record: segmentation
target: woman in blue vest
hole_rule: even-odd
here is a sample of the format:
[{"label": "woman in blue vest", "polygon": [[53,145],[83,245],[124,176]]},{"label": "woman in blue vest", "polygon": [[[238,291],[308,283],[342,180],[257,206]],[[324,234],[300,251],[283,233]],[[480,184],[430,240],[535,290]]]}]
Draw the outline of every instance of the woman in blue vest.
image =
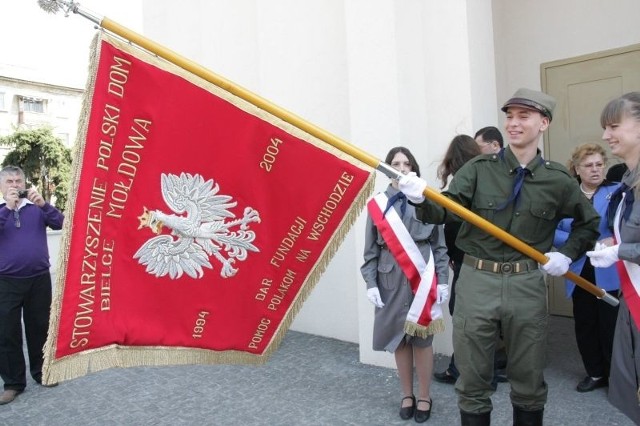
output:
[{"label": "woman in blue vest", "polygon": [[[573,311],[577,344],[587,375],[576,386],[577,392],[588,392],[600,387],[607,386],[611,362],[614,333],[618,309],[598,299],[588,292],[576,286],[573,281],[566,279],[566,295],[573,300]],[[605,179],[605,169],[607,162],[607,154],[602,146],[592,143],[578,146],[574,151],[567,165],[568,170],[580,181],[580,189],[584,196],[589,199],[601,218],[599,226],[600,237],[598,243],[609,245],[613,242],[612,233],[607,224],[607,210],[612,193],[619,187],[619,183],[610,182]],[[594,268],[585,255],[571,264],[570,270],[617,297],[620,284],[616,265],[605,268]],[[564,219],[559,224],[555,235],[554,246],[561,247],[566,241],[571,230],[572,219]]]}]

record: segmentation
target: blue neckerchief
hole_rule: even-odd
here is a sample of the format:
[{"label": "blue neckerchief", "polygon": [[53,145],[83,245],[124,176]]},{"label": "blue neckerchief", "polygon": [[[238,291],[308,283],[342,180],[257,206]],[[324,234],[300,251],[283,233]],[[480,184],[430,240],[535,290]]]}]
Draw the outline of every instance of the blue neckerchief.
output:
[{"label": "blue neckerchief", "polygon": [[406,211],[407,201],[406,196],[401,192],[399,192],[389,198],[385,209],[383,213],[384,217],[389,210],[393,205],[394,205],[396,201],[401,200],[402,203],[400,208],[401,212],[401,217],[403,217]]},{"label": "blue neckerchief", "polygon": [[519,198],[520,192],[526,175],[531,174],[531,172],[529,169],[518,166],[515,170],[515,177],[512,190],[507,200],[496,208],[496,212],[505,209],[513,200],[515,206],[517,205]]},{"label": "blue neckerchief", "polygon": [[[531,171],[525,167],[519,166],[514,169],[515,171],[515,176],[513,185],[511,193],[505,202],[495,208],[497,212],[505,208],[513,201],[516,206],[519,200],[520,193],[524,180],[527,175],[531,175]],[[505,162],[505,148],[502,148],[498,154],[501,160]],[[544,160],[541,156],[540,160],[540,164],[544,164]]]},{"label": "blue neckerchief", "polygon": [[613,230],[615,215],[618,207],[622,199],[622,194],[625,194],[624,200],[625,206],[623,215],[624,221],[628,220],[634,201],[634,190],[624,183],[622,183],[620,187],[611,195],[607,210],[607,223],[609,228]]}]

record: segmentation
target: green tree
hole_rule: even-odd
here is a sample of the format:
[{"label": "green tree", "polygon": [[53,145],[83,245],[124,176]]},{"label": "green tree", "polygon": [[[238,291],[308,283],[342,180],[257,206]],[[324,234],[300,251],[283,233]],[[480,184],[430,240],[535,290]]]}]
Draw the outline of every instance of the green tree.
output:
[{"label": "green tree", "polygon": [[18,129],[11,135],[0,137],[0,145],[12,147],[2,163],[3,167],[7,165],[15,165],[20,167],[24,170],[28,188],[35,185],[46,201],[51,203],[51,198],[55,195],[55,203],[58,208],[64,209],[67,199],[68,187],[71,175],[71,150],[65,146],[60,138],[54,136],[50,127],[43,127],[32,129]]}]

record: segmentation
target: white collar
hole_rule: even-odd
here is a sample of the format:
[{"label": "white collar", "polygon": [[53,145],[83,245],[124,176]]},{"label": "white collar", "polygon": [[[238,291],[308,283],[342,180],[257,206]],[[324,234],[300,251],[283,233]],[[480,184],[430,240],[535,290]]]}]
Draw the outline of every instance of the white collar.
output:
[{"label": "white collar", "polygon": [[[18,206],[18,210],[19,210],[25,206],[25,205],[29,204],[33,204],[31,201],[25,198],[23,198]],[[6,205],[6,201],[5,199],[3,204]],[[2,205],[1,203],[0,206]]]}]

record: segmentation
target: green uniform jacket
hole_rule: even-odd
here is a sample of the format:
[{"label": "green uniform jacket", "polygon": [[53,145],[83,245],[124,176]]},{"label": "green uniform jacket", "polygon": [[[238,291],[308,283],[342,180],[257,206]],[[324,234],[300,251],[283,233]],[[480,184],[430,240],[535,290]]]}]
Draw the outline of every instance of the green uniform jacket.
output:
[{"label": "green uniform jacket", "polygon": [[[569,217],[574,219],[572,229],[566,244],[559,251],[573,260],[577,259],[593,247],[599,234],[598,230],[599,216],[585,196],[581,193],[576,179],[570,176],[566,168],[558,163],[544,160],[538,150],[537,156],[525,167],[532,172],[526,176],[518,199],[501,210],[496,209],[507,200],[512,192],[516,168],[520,165],[508,146],[498,154],[480,155],[469,161],[456,173],[448,189],[443,194],[529,245],[542,253],[550,251],[557,224],[561,219]],[[526,256],[472,224],[464,222],[461,227],[455,244],[467,254],[483,259],[500,262],[518,261]],[[424,222],[438,224],[461,220],[457,216],[430,200],[426,200],[417,206],[417,217]]]}]

